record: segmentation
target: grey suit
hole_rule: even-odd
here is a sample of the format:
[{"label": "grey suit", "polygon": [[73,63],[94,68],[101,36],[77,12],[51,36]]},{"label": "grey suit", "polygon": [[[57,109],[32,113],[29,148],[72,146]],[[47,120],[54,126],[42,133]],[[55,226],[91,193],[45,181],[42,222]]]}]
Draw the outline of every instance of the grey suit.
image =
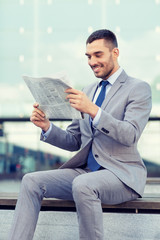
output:
[{"label": "grey suit", "polygon": [[[130,77],[123,71],[112,87],[103,103],[101,107],[103,109],[100,121],[94,132],[92,132],[89,120],[89,115],[84,114],[84,120],[74,120],[70,126],[68,127],[66,132],[63,131],[54,126],[50,135],[47,139],[46,142],[71,151],[79,150],[81,146],[80,152],[62,166],[61,168],[74,168],[83,165],[86,161],[91,143],[93,154],[99,164],[114,173],[121,181],[134,190],[140,195],[142,195],[146,180],[146,169],[142,160],[137,150],[137,143],[144,128],[148,120],[151,109],[151,92],[150,87],[147,83]],[[97,86],[97,82],[84,89],[84,92],[92,99]]]},{"label": "grey suit", "polygon": [[[15,215],[9,239],[12,240],[32,240],[41,204],[43,197],[53,197],[74,200],[76,204],[79,224],[79,235],[81,240],[103,240],[103,219],[101,203],[116,204],[134,199],[143,194],[146,178],[146,169],[140,156],[137,150],[137,142],[148,120],[151,108],[151,92],[148,84],[139,80],[130,77],[123,71],[113,85],[102,105],[102,112],[100,120],[96,128],[92,132],[90,124],[89,117],[86,113],[83,120],[74,120],[65,131],[53,125],[52,130],[45,141],[41,134],[41,140],[61,148],[71,151],[81,150],[66,163],[62,165],[61,169],[55,170],[32,173],[25,175],[22,181],[21,189],[16,208]],[[89,150],[91,146],[93,154],[98,163],[106,169],[93,172],[84,167],[86,163]],[[98,83],[94,83],[83,90],[89,97],[92,101],[92,99]]]}]

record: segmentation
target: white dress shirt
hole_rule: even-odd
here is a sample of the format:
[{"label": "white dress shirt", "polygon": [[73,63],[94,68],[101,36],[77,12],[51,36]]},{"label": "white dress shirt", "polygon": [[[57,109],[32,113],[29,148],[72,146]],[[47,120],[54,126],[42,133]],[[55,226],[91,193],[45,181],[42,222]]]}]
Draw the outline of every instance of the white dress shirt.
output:
[{"label": "white dress shirt", "polygon": [[[110,90],[112,86],[123,70],[121,67],[115,72],[115,73],[110,76],[107,80],[109,83],[106,87],[106,92],[105,97],[106,97]],[[96,127],[98,125],[102,110],[99,106],[99,109],[95,117],[92,122],[93,127]],[[98,85],[98,88],[95,94],[93,101],[95,103],[101,90],[102,86],[100,84],[101,80]]]}]

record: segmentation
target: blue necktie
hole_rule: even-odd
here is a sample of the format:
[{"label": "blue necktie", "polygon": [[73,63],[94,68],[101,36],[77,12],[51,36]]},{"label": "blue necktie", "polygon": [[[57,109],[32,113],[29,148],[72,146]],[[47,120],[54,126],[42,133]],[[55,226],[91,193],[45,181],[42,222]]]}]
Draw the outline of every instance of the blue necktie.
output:
[{"label": "blue necktie", "polygon": [[[91,146],[88,156],[87,162],[87,166],[88,166],[90,170],[94,171],[98,170],[101,166],[98,164],[93,155],[92,150],[92,146]],[[101,84],[102,85],[101,90],[99,94],[95,104],[100,107],[101,106],[103,101],[105,97],[106,87],[109,82],[107,81],[102,81]]]}]

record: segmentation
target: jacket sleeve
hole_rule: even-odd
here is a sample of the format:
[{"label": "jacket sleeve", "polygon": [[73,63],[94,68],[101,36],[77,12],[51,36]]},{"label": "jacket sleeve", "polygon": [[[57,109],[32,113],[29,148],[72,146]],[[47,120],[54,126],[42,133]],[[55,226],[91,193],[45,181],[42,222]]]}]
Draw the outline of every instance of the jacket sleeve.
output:
[{"label": "jacket sleeve", "polygon": [[[109,137],[122,144],[128,146],[130,146],[136,142],[137,142],[144,128],[147,123],[151,109],[151,90],[149,85],[145,82],[140,82],[134,86],[130,91],[128,94],[125,107],[124,110],[124,114],[122,118],[120,119],[117,118],[111,114],[104,110],[102,110],[102,111],[99,123],[97,127],[97,128],[101,133],[105,134]],[[116,103],[117,107],[117,112],[120,107],[121,103],[121,102],[120,99],[118,103]]]},{"label": "jacket sleeve", "polygon": [[73,120],[71,124],[68,126],[66,130],[64,130],[58,127],[53,124],[52,129],[48,137],[45,139],[42,134],[40,139],[45,142],[60,148],[65,149],[63,150],[75,151],[79,150],[81,146],[81,135],[79,125],[79,120]]}]

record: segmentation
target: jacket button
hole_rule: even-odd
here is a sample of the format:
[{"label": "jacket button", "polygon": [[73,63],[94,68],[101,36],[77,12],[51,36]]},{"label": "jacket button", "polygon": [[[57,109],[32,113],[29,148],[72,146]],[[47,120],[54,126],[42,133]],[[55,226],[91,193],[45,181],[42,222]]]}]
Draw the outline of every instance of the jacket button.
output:
[{"label": "jacket button", "polygon": [[99,157],[96,153],[95,156],[97,159]]},{"label": "jacket button", "polygon": [[108,134],[109,132],[107,129],[103,128],[101,128],[102,131]]}]

